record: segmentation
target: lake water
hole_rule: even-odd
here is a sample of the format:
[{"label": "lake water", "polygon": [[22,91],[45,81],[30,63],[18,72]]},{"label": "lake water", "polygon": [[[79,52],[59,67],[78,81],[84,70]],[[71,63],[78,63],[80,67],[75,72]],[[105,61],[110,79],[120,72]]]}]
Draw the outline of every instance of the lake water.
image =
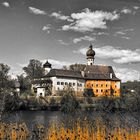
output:
[{"label": "lake water", "polygon": [[40,123],[38,124],[43,124],[46,126],[54,122],[57,123],[62,123],[70,125],[76,120],[78,119],[80,120],[84,120],[85,118],[89,121],[93,122],[97,120],[98,119],[108,125],[112,126],[118,124],[122,126],[132,127],[135,128],[140,129],[140,114],[139,112],[135,113],[124,113],[120,112],[116,113],[92,112],[80,112],[72,115],[64,114],[59,111],[17,111],[19,112],[10,113],[5,119],[5,121],[10,122],[24,122],[29,126],[27,127],[31,128],[35,125],[34,124]]},{"label": "lake water", "polygon": [[17,112],[11,113],[7,115],[6,114],[5,121],[8,122],[24,122],[30,127],[32,127],[32,125],[37,124],[37,123],[47,125],[48,123],[55,122],[59,122],[60,118],[62,118],[63,115],[62,114],[60,111],[19,111]]}]

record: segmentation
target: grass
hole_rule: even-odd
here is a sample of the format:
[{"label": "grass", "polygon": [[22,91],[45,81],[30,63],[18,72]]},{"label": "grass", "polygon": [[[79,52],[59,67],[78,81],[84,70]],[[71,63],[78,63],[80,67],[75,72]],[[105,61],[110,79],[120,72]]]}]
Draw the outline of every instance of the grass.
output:
[{"label": "grass", "polygon": [[71,128],[66,128],[63,124],[59,125],[52,123],[52,125],[47,127],[47,128],[43,125],[39,124],[34,126],[34,128],[35,129],[31,130],[28,129],[26,124],[24,123],[12,123],[8,124],[4,123],[0,123],[0,139],[3,140],[5,139],[10,140],[27,140],[31,138],[37,140],[139,140],[140,136],[140,130],[133,129],[129,128],[126,127],[126,128],[115,127],[110,129],[108,128],[100,122],[97,121],[95,126],[90,125],[86,120],[82,123],[82,124],[78,122]]},{"label": "grass", "polygon": [[62,127],[58,129],[53,129],[55,128],[50,129],[48,136],[43,140],[139,140],[140,136],[140,131],[136,131],[130,130],[129,131],[124,129],[116,128],[113,130],[108,132],[108,131],[105,126],[98,126],[97,129],[91,128],[90,128],[87,126],[86,125],[83,129],[80,125],[76,125],[78,126],[72,129],[73,130],[67,129],[66,129],[63,127]]}]

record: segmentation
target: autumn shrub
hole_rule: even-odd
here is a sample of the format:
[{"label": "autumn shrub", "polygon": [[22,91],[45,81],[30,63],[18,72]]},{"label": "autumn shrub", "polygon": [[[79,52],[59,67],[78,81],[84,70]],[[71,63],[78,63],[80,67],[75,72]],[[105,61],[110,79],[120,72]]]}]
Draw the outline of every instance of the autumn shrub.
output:
[{"label": "autumn shrub", "polygon": [[115,98],[106,96],[104,96],[100,98],[97,103],[98,104],[97,109],[98,110],[102,111],[111,112],[115,110]]},{"label": "autumn shrub", "polygon": [[140,94],[137,92],[133,93],[131,93],[124,95],[122,95],[124,96],[120,98],[123,98],[123,103],[125,107],[126,110],[129,111],[139,111],[140,109]]}]

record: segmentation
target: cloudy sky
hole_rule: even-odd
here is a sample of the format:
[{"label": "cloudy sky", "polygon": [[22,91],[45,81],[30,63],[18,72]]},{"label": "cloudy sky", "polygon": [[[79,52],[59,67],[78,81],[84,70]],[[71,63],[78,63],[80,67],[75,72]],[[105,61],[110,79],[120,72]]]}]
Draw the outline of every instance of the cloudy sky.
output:
[{"label": "cloudy sky", "polygon": [[91,42],[96,53],[95,60],[95,64],[112,65],[118,77],[122,79],[122,81],[133,80],[138,80],[140,71],[140,0],[60,0],[62,1],[54,0],[6,0],[8,1],[0,0],[0,62],[7,64],[11,67],[11,73],[16,74],[22,73],[22,67],[27,65],[30,59],[37,59],[43,62],[47,59],[53,64],[53,67],[60,67],[63,65],[68,65],[74,63],[86,63],[87,61],[85,55],[87,49]]}]

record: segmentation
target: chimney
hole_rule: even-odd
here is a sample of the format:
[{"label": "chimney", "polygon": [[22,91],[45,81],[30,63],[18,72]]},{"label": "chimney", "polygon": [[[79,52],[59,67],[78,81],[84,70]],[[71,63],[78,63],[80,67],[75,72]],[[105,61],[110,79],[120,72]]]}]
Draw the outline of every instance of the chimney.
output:
[{"label": "chimney", "polygon": [[111,72],[110,74],[110,78],[112,79],[113,78],[113,74]]},{"label": "chimney", "polygon": [[85,76],[85,72],[83,71],[81,71],[81,74],[84,78]]}]

